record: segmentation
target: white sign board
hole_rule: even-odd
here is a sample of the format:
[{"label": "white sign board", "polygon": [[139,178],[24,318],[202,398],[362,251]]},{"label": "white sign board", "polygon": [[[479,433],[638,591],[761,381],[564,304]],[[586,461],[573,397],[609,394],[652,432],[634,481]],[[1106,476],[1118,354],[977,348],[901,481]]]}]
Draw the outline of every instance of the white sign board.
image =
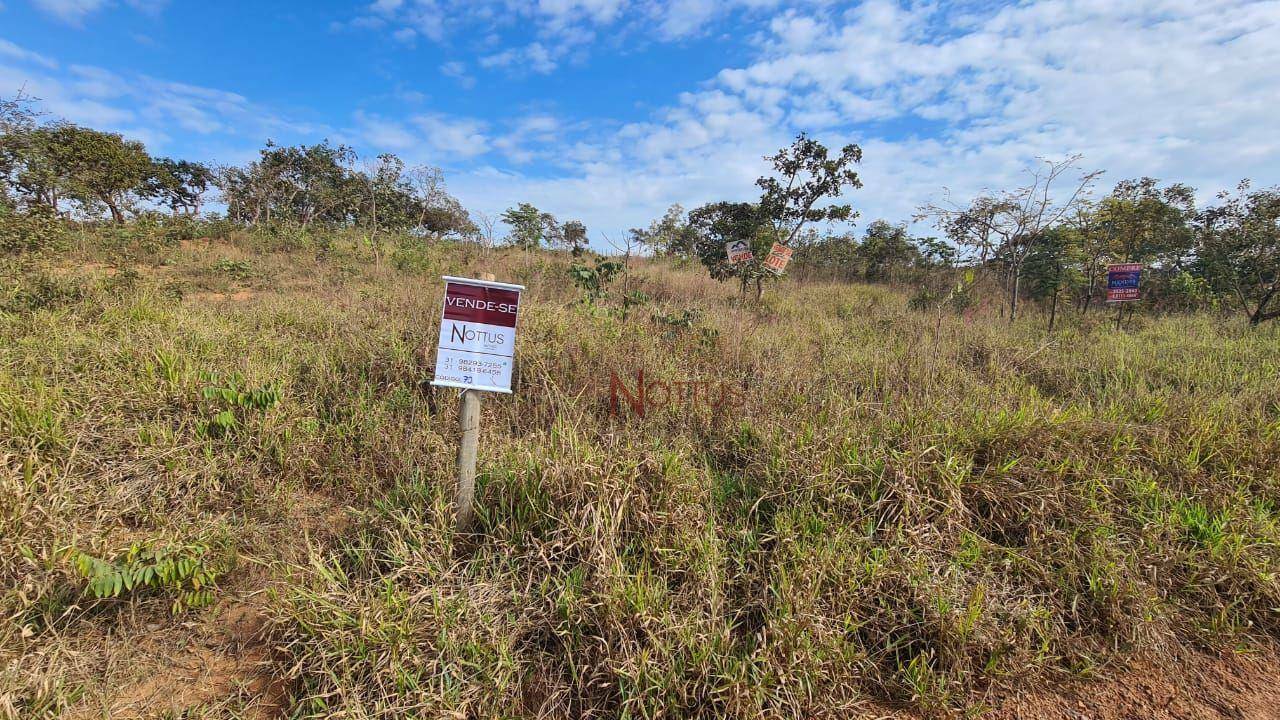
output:
[{"label": "white sign board", "polygon": [[752,260],[754,256],[747,242],[740,240],[726,242],[726,251],[730,265]]},{"label": "white sign board", "polygon": [[520,296],[523,286],[512,284],[445,276],[445,291],[435,369],[434,385],[510,393],[513,361]]}]

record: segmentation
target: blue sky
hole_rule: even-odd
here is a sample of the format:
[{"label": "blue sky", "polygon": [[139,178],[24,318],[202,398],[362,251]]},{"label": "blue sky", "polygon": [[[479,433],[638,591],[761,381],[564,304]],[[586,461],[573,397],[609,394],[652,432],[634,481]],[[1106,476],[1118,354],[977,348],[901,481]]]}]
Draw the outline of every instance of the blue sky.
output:
[{"label": "blue sky", "polygon": [[158,0],[0,0],[0,95],[26,88],[53,115],[141,139],[154,153],[227,163],[246,162],[267,138],[286,143],[332,140],[354,146],[363,156],[385,151],[444,168],[450,189],[472,210],[492,216],[519,200],[588,224],[596,246],[659,215],[669,205],[753,197],[764,156],[804,129],[831,145],[857,141],[864,148],[863,188],[846,197],[860,212],[859,227],[878,217],[904,221],[920,203],[1016,183],[1034,158],[1083,153],[1085,167],[1107,169],[1103,187],[1139,174],[1192,183],[1207,197],[1247,176],[1264,185],[1280,182],[1280,139],[1273,116],[1280,93],[1280,1],[1044,0],[1037,2],[776,2],[772,0],[411,0],[201,3]]}]

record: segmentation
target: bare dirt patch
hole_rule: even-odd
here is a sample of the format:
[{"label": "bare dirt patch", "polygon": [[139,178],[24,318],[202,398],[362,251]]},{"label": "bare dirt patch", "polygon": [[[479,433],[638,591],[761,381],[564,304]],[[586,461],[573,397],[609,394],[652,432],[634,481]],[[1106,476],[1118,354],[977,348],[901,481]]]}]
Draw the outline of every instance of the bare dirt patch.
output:
[{"label": "bare dirt patch", "polygon": [[[280,717],[288,707],[288,686],[273,671],[271,648],[264,633],[265,619],[257,607],[250,603],[226,602],[210,625],[212,632],[193,631],[182,623],[156,629],[137,639],[136,654],[140,660],[106,706],[78,708],[72,718],[101,717],[104,710],[110,718],[153,718],[176,716],[193,709],[232,708],[247,720],[266,720]],[[184,644],[181,637],[188,634],[189,638]]]},{"label": "bare dirt patch", "polygon": [[1177,658],[1160,664],[1148,659],[1142,659],[1097,679],[1066,683],[1034,690],[1008,700],[989,716],[995,720],[1012,720],[1024,718],[1043,718],[1047,720],[1209,720],[1218,718],[1237,720],[1280,720],[1280,655],[1272,648],[1267,652],[1249,655],[1228,652],[1216,655],[1189,651]]},{"label": "bare dirt patch", "polygon": [[254,291],[245,289],[232,292],[200,292],[187,295],[185,299],[192,302],[212,303],[215,302],[245,302],[252,299],[259,294]]}]

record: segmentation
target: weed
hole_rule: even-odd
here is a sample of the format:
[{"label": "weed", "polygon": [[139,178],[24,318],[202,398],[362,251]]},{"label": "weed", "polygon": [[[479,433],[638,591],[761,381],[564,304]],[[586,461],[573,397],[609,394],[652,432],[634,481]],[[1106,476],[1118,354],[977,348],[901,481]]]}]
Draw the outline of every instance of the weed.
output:
[{"label": "weed", "polygon": [[77,550],[70,551],[69,558],[77,573],[87,581],[86,593],[98,600],[140,596],[149,590],[171,596],[171,610],[175,615],[187,609],[196,609],[210,605],[214,601],[215,582],[223,571],[213,560],[208,547],[202,544],[164,545],[144,543],[131,545],[128,549],[105,560]]}]

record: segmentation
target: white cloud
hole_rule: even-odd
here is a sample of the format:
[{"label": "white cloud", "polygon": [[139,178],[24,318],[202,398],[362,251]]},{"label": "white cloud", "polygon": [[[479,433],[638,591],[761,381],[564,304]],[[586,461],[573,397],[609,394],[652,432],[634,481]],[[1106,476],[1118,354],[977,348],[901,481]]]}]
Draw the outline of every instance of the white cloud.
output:
[{"label": "white cloud", "polygon": [[34,5],[43,11],[65,22],[77,25],[81,23],[86,16],[107,4],[108,0],[33,0]]},{"label": "white cloud", "polygon": [[[546,0],[536,3],[377,0],[363,17],[386,32],[409,28],[430,40],[465,21],[483,27],[471,36],[483,39],[491,28],[528,27],[528,37],[508,47],[489,45],[482,59],[455,59],[440,64],[439,73],[467,86],[476,68],[551,73],[583,47],[559,38],[617,37],[602,30],[643,22],[646,36],[688,38],[705,32],[733,12],[746,15],[757,29],[747,46],[751,59],[720,71],[640,121],[574,117],[570,102],[517,107],[509,120],[406,111],[401,117],[355,113],[350,134],[369,149],[402,151],[409,159],[451,165],[450,185],[468,205],[490,213],[525,200],[613,235],[653,218],[674,201],[689,207],[717,199],[752,199],[765,156],[805,129],[830,146],[857,141],[865,150],[864,188],[849,195],[865,222],[879,216],[900,221],[948,186],[959,196],[1016,182],[1034,157],[1083,152],[1088,166],[1108,169],[1108,181],[1144,175],[1191,183],[1207,194],[1248,175],[1266,186],[1280,181],[1280,140],[1273,116],[1280,83],[1274,68],[1280,65],[1280,3],[1275,0],[1137,0],[1128,4],[1095,0],[1040,0],[997,7],[869,0],[846,10],[813,2],[783,11],[762,0],[728,6],[655,0]],[[232,136],[260,143],[275,127],[304,132],[234,94],[76,66],[70,68],[0,40],[0,93],[25,85],[53,112],[77,121],[164,138],[181,130],[228,148]]]},{"label": "white cloud", "polygon": [[4,58],[22,63],[29,63],[42,66],[46,68],[52,69],[57,67],[57,63],[37,53],[25,49],[7,40],[0,39],[0,58]]},{"label": "white cloud", "polygon": [[[32,0],[33,4],[42,11],[62,21],[75,26],[80,26],[87,16],[114,4],[113,0]],[[125,0],[129,6],[149,14],[158,14],[167,4],[169,0]]]},{"label": "white cloud", "polygon": [[455,79],[461,87],[468,89],[475,85],[475,78],[470,75],[464,62],[455,60],[446,62],[441,65],[439,69],[442,75]]},{"label": "white cloud", "polygon": [[567,49],[564,45],[551,49],[538,41],[521,48],[510,48],[501,52],[481,57],[477,63],[485,69],[502,68],[518,71],[529,71],[540,74],[549,74],[557,68],[559,60]]},{"label": "white cloud", "polygon": [[414,117],[413,122],[422,133],[427,147],[442,155],[458,158],[470,158],[487,152],[489,148],[489,139],[485,133],[485,124],[481,121],[469,118],[451,117],[440,114],[425,114]]},{"label": "white cloud", "polygon": [[[227,138],[239,138],[240,143],[258,146],[267,138],[288,135],[308,136],[324,134],[324,128],[304,123],[290,122],[234,93],[135,74],[119,74],[95,66],[73,65],[62,68],[49,59],[32,60],[33,53],[11,43],[0,44],[0,97],[12,96],[21,91],[39,100],[39,108],[53,117],[100,129],[114,131],[145,142],[154,153],[173,153],[174,135],[183,135],[184,148],[203,147],[216,136],[224,146]],[[207,155],[196,155],[194,159],[223,159]]]},{"label": "white cloud", "polygon": [[463,198],[489,211],[522,199],[617,232],[626,225],[643,223],[674,201],[689,206],[715,199],[745,199],[754,196],[753,180],[766,169],[761,156],[785,145],[798,130],[810,130],[830,146],[857,141],[864,148],[863,189],[848,196],[865,221],[881,216],[901,221],[948,186],[961,198],[987,187],[1012,186],[1036,157],[1084,153],[1087,166],[1107,169],[1107,183],[1144,174],[1199,186],[1203,199],[1247,176],[1267,185],[1280,181],[1280,135],[1275,134],[1274,103],[1280,92],[1279,2],[1231,0],[1210,4],[1175,0],[1111,3],[1088,0],[1051,0],[1008,6],[983,16],[957,14],[936,5],[903,6],[887,0],[869,0],[848,13],[782,14],[774,18],[756,61],[722,71],[702,90],[681,95],[678,102],[645,121],[549,150],[564,159],[559,177],[516,176],[506,187],[468,175],[452,181]]},{"label": "white cloud", "polygon": [[420,139],[403,125],[397,122],[386,120],[357,111],[356,120],[360,137],[367,143],[381,150],[400,152],[414,148],[420,144]]},{"label": "white cloud", "polygon": [[[539,0],[519,3],[512,0],[375,0],[348,21],[331,23],[334,29],[361,28],[390,33],[401,42],[420,35],[442,45],[456,42],[458,38],[483,37],[481,44],[492,51],[478,61],[482,68],[546,74],[556,71],[564,57],[585,57],[585,49],[607,30],[610,39],[632,35],[668,40],[684,39],[705,32],[713,22],[743,13],[759,14],[772,9],[780,0]],[[821,4],[829,0],[797,0],[801,6]],[[519,37],[505,45],[500,30]]]}]

